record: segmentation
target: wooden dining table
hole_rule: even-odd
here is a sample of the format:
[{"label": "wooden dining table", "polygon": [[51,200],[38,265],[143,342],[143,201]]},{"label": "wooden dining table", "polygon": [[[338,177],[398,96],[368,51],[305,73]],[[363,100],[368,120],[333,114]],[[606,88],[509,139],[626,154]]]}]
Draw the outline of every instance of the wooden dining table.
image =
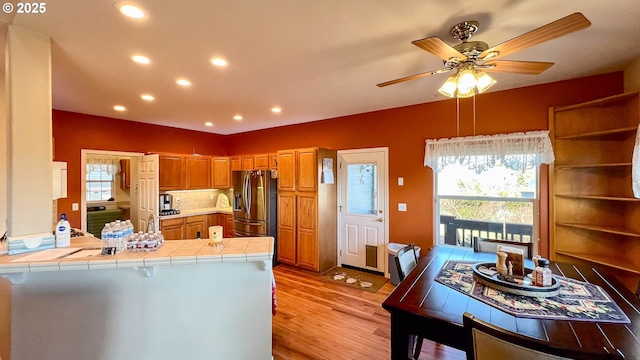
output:
[{"label": "wooden dining table", "polygon": [[608,275],[604,270],[590,266],[555,262],[551,262],[551,269],[554,274],[587,282],[597,285],[604,289],[631,321],[627,324],[569,320],[557,320],[516,317],[433,280],[447,260],[465,260],[481,262],[495,262],[496,254],[479,253],[463,248],[436,246],[426,253],[419,261],[417,266],[396,288],[381,305],[391,313],[391,360],[409,359],[414,335],[466,351],[463,326],[463,313],[468,312],[479,318],[502,328],[527,336],[544,340],[562,347],[582,349],[587,352],[598,351],[617,351],[622,353],[626,359],[640,359],[640,299],[614,278]]}]

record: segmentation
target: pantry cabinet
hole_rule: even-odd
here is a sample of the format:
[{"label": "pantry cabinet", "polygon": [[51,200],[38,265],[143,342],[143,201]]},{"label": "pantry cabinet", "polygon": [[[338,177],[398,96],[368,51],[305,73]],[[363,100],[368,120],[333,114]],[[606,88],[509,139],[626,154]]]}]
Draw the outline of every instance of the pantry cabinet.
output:
[{"label": "pantry cabinet", "polygon": [[209,157],[205,156],[187,156],[185,159],[185,165],[186,169],[185,174],[185,182],[187,190],[198,189],[207,189],[211,187],[210,184],[211,173],[210,166],[211,166]]},{"label": "pantry cabinet", "polygon": [[185,189],[185,159],[183,155],[160,154],[159,157],[159,187],[160,191],[179,190]]},{"label": "pantry cabinet", "polygon": [[211,187],[218,189],[227,189],[231,187],[231,171],[230,158],[226,157],[211,157]]},{"label": "pantry cabinet", "polygon": [[[337,191],[335,183],[327,184],[322,181],[321,174],[323,159],[331,159],[335,164],[336,160],[336,151],[327,149],[312,148],[308,149],[285,150],[278,152],[279,191],[278,196],[278,261],[318,272],[325,272],[337,265]],[[331,171],[336,171],[332,166]]]},{"label": "pantry cabinet", "polygon": [[640,221],[640,199],[634,197],[632,186],[632,157],[640,116],[639,92],[634,92],[576,105],[551,108],[549,112],[549,126],[556,159],[554,164],[550,166],[550,257],[556,261],[597,264],[604,267],[634,292],[640,277]]}]

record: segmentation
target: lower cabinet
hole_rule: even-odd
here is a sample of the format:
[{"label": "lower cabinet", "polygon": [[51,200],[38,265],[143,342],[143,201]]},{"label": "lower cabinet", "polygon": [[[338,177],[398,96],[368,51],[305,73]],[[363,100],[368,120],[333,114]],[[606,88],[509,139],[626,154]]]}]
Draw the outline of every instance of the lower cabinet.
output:
[{"label": "lower cabinet", "polygon": [[190,216],[185,219],[186,224],[185,227],[185,239],[208,238],[207,221],[207,215],[199,215],[197,216]]},{"label": "lower cabinet", "polygon": [[225,221],[223,227],[224,238],[230,238],[234,237],[233,226],[233,215],[231,214],[226,214],[224,215]]},{"label": "lower cabinet", "polygon": [[174,218],[172,219],[160,220],[159,224],[160,230],[164,236],[165,240],[180,240],[184,238],[185,230],[185,225],[184,218]]},{"label": "lower cabinet", "polygon": [[208,226],[223,226],[223,238],[229,238],[234,237],[233,232],[233,214],[210,214],[206,216],[208,221]]}]

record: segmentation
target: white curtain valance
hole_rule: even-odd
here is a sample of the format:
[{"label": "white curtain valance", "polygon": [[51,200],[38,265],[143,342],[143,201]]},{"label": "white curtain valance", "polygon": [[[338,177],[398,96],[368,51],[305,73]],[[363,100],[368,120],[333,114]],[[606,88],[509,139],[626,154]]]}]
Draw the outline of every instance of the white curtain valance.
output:
[{"label": "white curtain valance", "polygon": [[424,165],[430,167],[437,172],[448,164],[455,163],[467,164],[473,168],[478,164],[492,163],[497,159],[503,159],[508,155],[522,155],[527,158],[519,164],[528,167],[537,166],[543,163],[552,163],[555,159],[548,131],[537,131],[481,136],[462,137],[426,140]]},{"label": "white curtain valance", "polygon": [[116,175],[119,171],[119,163],[118,159],[114,158],[100,157],[86,157],[86,169],[87,173],[94,171],[104,171],[110,175]]}]

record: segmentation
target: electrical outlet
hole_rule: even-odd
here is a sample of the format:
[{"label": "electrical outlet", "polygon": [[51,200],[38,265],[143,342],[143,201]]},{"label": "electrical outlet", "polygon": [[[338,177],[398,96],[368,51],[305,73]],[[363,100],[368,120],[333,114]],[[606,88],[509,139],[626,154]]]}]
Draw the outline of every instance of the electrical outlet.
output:
[{"label": "electrical outlet", "polygon": [[214,195],[212,194],[210,194],[210,200],[213,200],[214,199]]},{"label": "electrical outlet", "polygon": [[176,201],[178,204],[181,200],[180,199],[180,197],[176,197]]},{"label": "electrical outlet", "polygon": [[398,211],[405,212],[407,211],[407,207],[406,203],[398,203]]},{"label": "electrical outlet", "polygon": [[72,203],[72,211],[78,211],[79,209],[79,204],[77,203]]}]

